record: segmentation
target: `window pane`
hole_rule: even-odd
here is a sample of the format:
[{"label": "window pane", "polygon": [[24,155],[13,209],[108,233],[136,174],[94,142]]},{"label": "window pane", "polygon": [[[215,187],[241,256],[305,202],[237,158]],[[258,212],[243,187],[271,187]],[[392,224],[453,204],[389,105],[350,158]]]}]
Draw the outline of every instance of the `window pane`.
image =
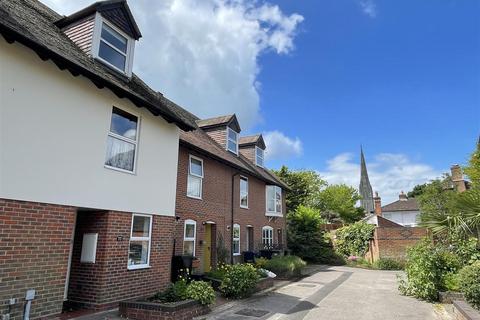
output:
[{"label": "window pane", "polygon": [[190,173],[199,176],[203,176],[202,161],[192,158],[190,160]]},{"label": "window pane", "polygon": [[240,191],[243,193],[247,193],[248,191],[248,180],[241,178],[240,181]]},{"label": "window pane", "polygon": [[112,48],[104,42],[100,40],[99,56],[106,61],[121,70],[125,70],[126,56],[123,55],[117,51]]},{"label": "window pane", "polygon": [[128,264],[131,265],[145,265],[149,262],[148,261],[149,241],[132,241],[130,242],[129,251]]},{"label": "window pane", "polygon": [[198,177],[190,175],[188,177],[187,189],[187,193],[189,196],[200,197],[201,197],[201,187],[202,179]]},{"label": "window pane", "polygon": [[238,239],[240,236],[240,228],[238,226],[234,226],[233,233],[233,237]]},{"label": "window pane", "polygon": [[149,237],[150,229],[150,217],[138,216],[134,216],[132,230],[132,237]]},{"label": "window pane", "polygon": [[240,253],[239,240],[234,240],[233,245],[233,252],[236,253]]},{"label": "window pane", "polygon": [[116,31],[104,23],[102,26],[101,38],[107,41],[121,51],[125,53],[127,52],[127,39],[120,34]]},{"label": "window pane", "polygon": [[235,143],[237,139],[237,133],[234,131],[230,129],[228,131],[228,138],[234,141]]},{"label": "window pane", "polygon": [[114,133],[136,141],[138,118],[120,109],[114,107],[112,113],[110,131]]},{"label": "window pane", "polygon": [[268,200],[267,205],[267,211],[270,212],[275,212],[275,206],[276,208],[275,201],[276,200]]},{"label": "window pane", "polygon": [[129,171],[133,171],[134,167],[135,145],[116,138],[114,137],[108,136],[107,145],[107,151],[105,164],[109,166],[122,169]]},{"label": "window pane", "polygon": [[256,160],[257,165],[262,166],[263,166],[263,158],[262,158],[258,156],[257,155]]},{"label": "window pane", "polygon": [[236,143],[237,142],[232,142],[230,139],[228,142],[228,150],[236,153],[237,152]]},{"label": "window pane", "polygon": [[195,225],[193,224],[186,224],[185,229],[185,238],[194,238],[195,236]]},{"label": "window pane", "polygon": [[245,194],[241,196],[241,206],[246,207],[248,206],[248,199],[246,194]]},{"label": "window pane", "polygon": [[273,186],[267,186],[267,200],[270,201],[275,199],[275,191]]},{"label": "window pane", "polygon": [[193,255],[194,253],[194,241],[184,241],[184,245],[183,254],[186,255]]}]

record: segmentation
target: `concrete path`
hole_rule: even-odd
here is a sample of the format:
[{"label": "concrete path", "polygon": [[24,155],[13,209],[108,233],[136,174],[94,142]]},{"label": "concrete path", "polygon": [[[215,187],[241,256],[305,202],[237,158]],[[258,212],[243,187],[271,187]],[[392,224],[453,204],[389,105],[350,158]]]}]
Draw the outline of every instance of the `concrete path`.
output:
[{"label": "concrete path", "polygon": [[235,320],[298,320],[302,319],[309,320],[327,319],[332,320],[345,320],[349,319],[362,320],[380,319],[385,320],[399,320],[403,319],[416,320],[429,320],[448,319],[440,315],[433,305],[408,297],[401,296],[398,292],[396,277],[397,272],[368,270],[344,267],[323,267],[319,272],[318,268],[315,272],[301,281],[289,284],[270,292],[254,296],[248,299],[220,307],[202,319]]}]

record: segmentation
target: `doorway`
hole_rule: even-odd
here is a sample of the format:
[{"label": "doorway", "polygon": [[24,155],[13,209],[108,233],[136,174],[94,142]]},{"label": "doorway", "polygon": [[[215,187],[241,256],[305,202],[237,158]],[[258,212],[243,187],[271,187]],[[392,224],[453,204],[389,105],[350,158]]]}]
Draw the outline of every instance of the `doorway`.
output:
[{"label": "doorway", "polygon": [[254,251],[254,230],[253,226],[247,226],[247,230],[246,235],[247,236],[246,241],[247,251],[252,252]]},{"label": "doorway", "polygon": [[203,264],[203,272],[205,273],[211,271],[212,267],[216,266],[215,259],[216,261],[216,225],[212,222],[207,222],[205,225],[204,237],[203,250],[202,260]]}]

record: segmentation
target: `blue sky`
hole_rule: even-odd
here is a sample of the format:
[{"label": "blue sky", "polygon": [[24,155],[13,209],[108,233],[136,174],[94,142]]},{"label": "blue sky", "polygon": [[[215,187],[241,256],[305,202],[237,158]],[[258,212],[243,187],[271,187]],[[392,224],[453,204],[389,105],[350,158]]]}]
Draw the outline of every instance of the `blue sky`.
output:
[{"label": "blue sky", "polygon": [[265,131],[279,127],[289,136],[298,136],[303,143],[303,156],[283,161],[271,161],[275,167],[284,162],[293,167],[323,168],[327,160],[342,152],[357,152],[362,143],[368,157],[380,153],[401,153],[441,170],[448,168],[450,164],[464,161],[480,131],[480,1],[425,1],[375,1],[376,13],[374,17],[363,12],[356,1],[282,1],[278,4],[287,12],[298,12],[305,17],[295,41],[295,49],[288,57],[268,54],[261,57],[262,70],[259,79],[262,84],[261,105],[266,118]]},{"label": "blue sky", "polygon": [[[408,191],[415,185],[439,176],[454,163],[465,163],[480,132],[480,1],[476,0],[404,0],[398,1],[376,0],[234,0],[129,0],[129,4],[144,36],[135,48],[134,71],[155,89],[202,118],[234,113],[238,114],[243,134],[262,132],[267,140],[267,164],[275,169],[284,163],[290,167],[316,170],[330,183],[344,183],[357,187],[359,180],[359,145],[363,145],[372,184],[386,202],[393,201],[401,190]],[[41,0],[60,13],[69,14],[90,4],[94,0]]]}]

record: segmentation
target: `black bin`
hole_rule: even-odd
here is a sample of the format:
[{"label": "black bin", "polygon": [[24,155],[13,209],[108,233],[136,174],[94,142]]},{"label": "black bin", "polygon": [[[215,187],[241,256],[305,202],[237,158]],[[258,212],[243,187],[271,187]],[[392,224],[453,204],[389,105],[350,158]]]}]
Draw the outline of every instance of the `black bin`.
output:
[{"label": "black bin", "polygon": [[190,274],[191,276],[192,269],[192,265],[194,258],[193,256],[185,255],[180,255],[176,256],[173,256],[172,260],[171,269],[172,267],[171,274],[171,281],[173,282],[177,281],[177,280],[180,275],[185,275],[187,272],[189,276]]}]

